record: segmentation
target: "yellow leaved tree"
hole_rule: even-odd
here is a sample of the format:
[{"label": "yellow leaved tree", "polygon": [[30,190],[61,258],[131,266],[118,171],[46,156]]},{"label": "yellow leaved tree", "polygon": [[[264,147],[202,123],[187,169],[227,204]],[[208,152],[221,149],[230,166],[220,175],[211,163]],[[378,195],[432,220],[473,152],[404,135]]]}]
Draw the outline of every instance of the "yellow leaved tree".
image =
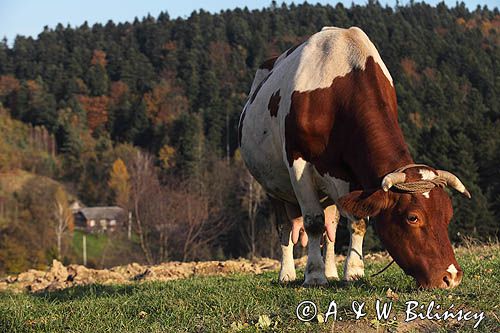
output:
[{"label": "yellow leaved tree", "polygon": [[125,164],[122,159],[117,159],[113,164],[110,173],[110,179],[108,184],[113,191],[114,191],[116,204],[121,207],[126,209],[128,206],[130,195],[130,177],[127,168]]}]

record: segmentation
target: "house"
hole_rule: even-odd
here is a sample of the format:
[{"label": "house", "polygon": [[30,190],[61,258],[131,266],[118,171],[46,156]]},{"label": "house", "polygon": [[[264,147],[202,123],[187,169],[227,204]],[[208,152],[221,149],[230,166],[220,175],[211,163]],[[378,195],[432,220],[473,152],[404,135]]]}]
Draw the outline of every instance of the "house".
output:
[{"label": "house", "polygon": [[75,214],[81,209],[85,207],[80,201],[76,200],[72,202],[69,207],[73,213],[74,214]]},{"label": "house", "polygon": [[91,233],[102,232],[113,232],[118,228],[126,225],[127,217],[127,213],[123,208],[116,206],[109,207],[84,207],[74,211],[75,223],[75,228]]}]

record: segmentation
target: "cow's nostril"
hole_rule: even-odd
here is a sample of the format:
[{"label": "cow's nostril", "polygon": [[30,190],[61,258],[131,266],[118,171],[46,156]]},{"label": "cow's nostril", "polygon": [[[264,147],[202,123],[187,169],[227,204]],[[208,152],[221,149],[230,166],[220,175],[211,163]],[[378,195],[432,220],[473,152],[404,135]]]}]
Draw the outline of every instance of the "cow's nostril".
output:
[{"label": "cow's nostril", "polygon": [[446,283],[447,287],[450,287],[450,283],[451,284],[449,279],[448,276],[444,276],[443,281]]}]

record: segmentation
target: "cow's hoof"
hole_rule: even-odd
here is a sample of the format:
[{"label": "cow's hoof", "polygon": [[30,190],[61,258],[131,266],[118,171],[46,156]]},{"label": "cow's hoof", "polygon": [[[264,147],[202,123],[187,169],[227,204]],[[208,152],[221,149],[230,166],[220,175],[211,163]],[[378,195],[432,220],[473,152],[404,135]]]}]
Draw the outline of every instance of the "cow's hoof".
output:
[{"label": "cow's hoof", "polygon": [[344,277],[344,281],[350,282],[355,281],[356,281],[363,278],[365,276],[363,275],[349,275]]},{"label": "cow's hoof", "polygon": [[326,277],[329,281],[332,280],[338,280],[339,278],[337,270],[335,266],[331,267],[328,266],[328,264],[325,268],[325,273]]},{"label": "cow's hoof", "polygon": [[355,281],[360,279],[364,277],[364,265],[360,266],[348,267],[347,268],[344,278],[345,281]]},{"label": "cow's hoof", "polygon": [[292,282],[296,280],[296,273],[294,269],[293,271],[289,271],[285,272],[286,271],[280,271],[279,278],[279,282],[283,284],[290,282]]},{"label": "cow's hoof", "polygon": [[328,285],[328,281],[325,275],[323,274],[309,274],[308,276],[307,274],[303,285],[305,287],[309,287],[324,286]]},{"label": "cow's hoof", "polygon": [[332,275],[328,275],[327,273],[326,277],[328,281],[335,281],[339,280],[339,278],[338,274]]}]

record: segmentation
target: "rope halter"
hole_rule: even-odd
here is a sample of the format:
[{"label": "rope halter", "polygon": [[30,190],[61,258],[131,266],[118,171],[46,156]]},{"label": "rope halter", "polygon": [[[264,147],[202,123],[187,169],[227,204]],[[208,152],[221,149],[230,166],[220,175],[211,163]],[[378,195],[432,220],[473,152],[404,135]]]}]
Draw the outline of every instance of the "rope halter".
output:
[{"label": "rope halter", "polygon": [[405,170],[414,167],[423,167],[430,168],[429,166],[422,164],[408,164],[386,175],[382,181],[382,189],[387,192],[391,187],[405,193],[422,193],[430,191],[436,187],[444,188],[446,186],[450,186],[470,199],[471,198],[470,194],[458,177],[447,171],[441,170],[436,170],[437,175],[432,179],[428,179],[409,182],[405,182],[406,178]]}]

